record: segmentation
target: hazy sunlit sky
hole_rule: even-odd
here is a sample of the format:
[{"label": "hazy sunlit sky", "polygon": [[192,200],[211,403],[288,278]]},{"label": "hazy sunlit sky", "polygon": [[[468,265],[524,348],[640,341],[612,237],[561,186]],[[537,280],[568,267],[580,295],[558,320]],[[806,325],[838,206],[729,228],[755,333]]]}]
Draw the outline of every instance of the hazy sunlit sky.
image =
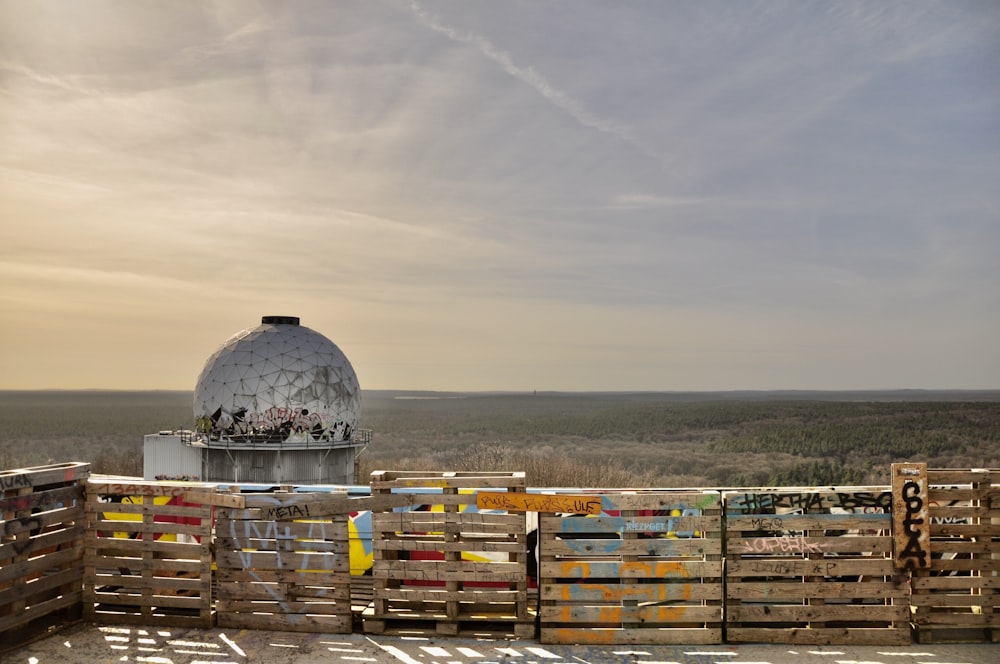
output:
[{"label": "hazy sunlit sky", "polygon": [[363,388],[450,390],[638,390],[1000,388],[1000,3],[989,0],[826,2],[357,0],[353,2],[0,1],[0,388],[192,389],[204,362],[229,336],[269,315],[291,315],[335,342],[351,359]]}]

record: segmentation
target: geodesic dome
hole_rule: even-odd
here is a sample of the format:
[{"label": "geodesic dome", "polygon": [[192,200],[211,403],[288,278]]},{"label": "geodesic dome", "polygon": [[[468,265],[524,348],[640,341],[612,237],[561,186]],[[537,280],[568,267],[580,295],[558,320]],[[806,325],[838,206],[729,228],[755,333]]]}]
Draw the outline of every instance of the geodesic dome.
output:
[{"label": "geodesic dome", "polygon": [[264,316],[259,326],[240,331],[223,343],[207,360],[197,382],[194,398],[194,413],[197,430],[213,440],[261,443],[327,443],[349,441],[360,420],[361,396],[356,373],[344,353],[329,339],[309,328],[300,325],[298,317]]}]

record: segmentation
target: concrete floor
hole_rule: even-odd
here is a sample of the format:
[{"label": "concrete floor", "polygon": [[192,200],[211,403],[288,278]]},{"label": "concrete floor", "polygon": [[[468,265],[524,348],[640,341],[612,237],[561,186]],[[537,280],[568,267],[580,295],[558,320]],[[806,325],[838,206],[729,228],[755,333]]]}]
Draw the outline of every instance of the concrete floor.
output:
[{"label": "concrete floor", "polygon": [[96,625],[80,622],[56,630],[14,650],[0,651],[2,664],[86,664],[130,662],[154,664],[242,664],[258,662],[270,664],[357,664],[367,662],[385,662],[409,664],[605,664],[665,664],[669,663],[784,664],[815,662],[833,664],[1000,664],[1000,644],[915,645],[909,646],[799,646],[777,645],[663,646],[569,646],[543,645],[531,640],[509,641],[441,636],[418,637],[354,634],[321,634],[211,628],[207,630]]}]

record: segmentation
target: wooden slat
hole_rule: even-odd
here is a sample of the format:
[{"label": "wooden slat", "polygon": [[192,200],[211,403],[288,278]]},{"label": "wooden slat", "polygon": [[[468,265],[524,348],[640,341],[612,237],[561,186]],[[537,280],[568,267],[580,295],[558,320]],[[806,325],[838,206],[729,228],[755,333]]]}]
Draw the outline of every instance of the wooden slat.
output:
[{"label": "wooden slat", "polygon": [[[246,509],[218,509],[216,522],[217,604],[219,625],[230,628],[305,631],[349,632],[351,628],[351,587],[346,494],[317,494],[277,492],[269,494],[244,494]],[[335,503],[345,511],[329,516],[316,516],[319,511],[332,511]],[[295,515],[309,516],[301,520],[288,520]]]},{"label": "wooden slat", "polygon": [[[380,471],[372,474],[372,499],[376,499],[409,490],[414,492],[412,505],[423,505],[426,509],[399,511],[374,510],[372,515],[373,559],[373,603],[363,620],[365,632],[382,633],[390,626],[417,620],[417,627],[436,633],[457,634],[465,622],[487,622],[497,629],[529,637],[534,628],[527,609],[527,534],[525,513],[479,512],[477,506],[477,493],[484,488],[492,493],[523,494],[524,473],[449,473]],[[488,602],[475,586],[490,583],[506,590],[504,603]],[[491,559],[487,561],[463,560],[465,555]],[[400,560],[418,555],[434,559]]]},{"label": "wooden slat", "polygon": [[774,628],[750,627],[752,628],[728,626],[726,631],[728,643],[779,643],[822,646],[827,645],[907,645],[911,643],[910,630],[876,627],[861,627],[857,626],[829,628],[820,627]]},{"label": "wooden slat", "polygon": [[539,517],[539,617],[542,643],[721,643],[723,583],[721,500],[719,494],[646,492],[621,494],[606,492],[599,494],[606,513],[596,517]]},{"label": "wooden slat", "polygon": [[[88,528],[84,544],[84,617],[89,620],[109,624],[142,624],[165,627],[172,626],[212,627],[214,620],[211,575],[212,506],[208,505],[172,505],[155,503],[156,498],[183,500],[190,489],[214,490],[214,485],[199,483],[134,481],[121,479],[93,478],[88,482],[86,508]],[[100,496],[129,497],[133,502],[101,503]],[[138,520],[114,520],[109,514],[131,515]],[[176,523],[177,519],[196,519],[198,523]],[[167,537],[175,537],[180,541],[167,541]]]},{"label": "wooden slat", "polygon": [[930,505],[930,569],[915,571],[912,578],[912,617],[917,640],[921,643],[948,641],[969,641],[1000,642],[1000,554],[1000,470],[946,471],[928,470]]},{"label": "wooden slat", "polygon": [[0,641],[14,645],[37,623],[50,619],[52,613],[80,606],[85,513],[83,509],[84,484],[91,471],[88,464],[68,463],[0,471],[0,600]]},{"label": "wooden slat", "polygon": [[722,606],[699,606],[680,604],[676,605],[611,606],[603,605],[551,605],[541,607],[539,615],[543,622],[570,623],[584,623],[606,625],[618,623],[642,623],[644,628],[663,627],[667,628],[678,624],[719,622],[722,617]]},{"label": "wooden slat", "polygon": [[[727,637],[732,642],[758,641],[770,637],[774,642],[804,644],[900,643],[909,638],[908,578],[895,567],[890,492],[880,487],[846,488],[814,489],[727,493],[726,543],[727,559],[726,605]],[[850,624],[850,629],[841,628],[842,623]]]},{"label": "wooden slat", "polygon": [[0,471],[0,491],[7,491],[13,489],[31,489],[56,484],[69,484],[84,481],[90,476],[90,463],[70,462],[65,463]]},{"label": "wooden slat", "polygon": [[613,628],[590,627],[584,628],[559,627],[542,627],[542,643],[592,645],[706,645],[722,643],[722,628],[689,628],[677,627],[669,629]]}]

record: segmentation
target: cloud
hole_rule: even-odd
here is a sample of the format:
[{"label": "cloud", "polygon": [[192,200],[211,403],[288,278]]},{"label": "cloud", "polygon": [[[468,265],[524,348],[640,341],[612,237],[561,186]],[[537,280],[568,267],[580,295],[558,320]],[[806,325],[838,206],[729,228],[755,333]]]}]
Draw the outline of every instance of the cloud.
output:
[{"label": "cloud", "polygon": [[598,115],[586,108],[584,104],[558,88],[533,67],[517,65],[510,54],[496,47],[483,36],[469,32],[464,32],[443,23],[422,8],[418,2],[411,0],[410,7],[417,19],[424,25],[456,42],[474,47],[483,55],[499,65],[506,73],[525,84],[537,92],[554,107],[568,114],[582,126],[617,137],[642,154],[664,165],[661,157],[650,150],[649,147],[636,138],[629,127]]},{"label": "cloud", "polygon": [[[1000,370],[993,345],[976,340],[998,330],[1000,219],[994,176],[1000,166],[1000,96],[994,68],[1000,13],[974,5],[746,3],[420,3],[206,4],[164,8],[126,2],[84,3],[62,11],[62,4],[5,3],[0,24],[0,289],[23,345],[41,333],[39,312],[73,312],[65,321],[100,336],[132,316],[137,334],[163,304],[207,322],[195,333],[222,337],[270,312],[300,314],[316,328],[360,345],[363,361],[383,367],[379,386],[506,388],[565,375],[564,387],[608,388],[671,387],[749,385],[778,359],[787,387],[833,375],[847,384],[850,366],[871,380],[939,375],[928,357],[957,353],[970,385],[988,383]],[[916,349],[911,373],[890,341],[894,335]],[[895,359],[880,375],[876,350]],[[739,358],[739,372],[714,357]]]}]

